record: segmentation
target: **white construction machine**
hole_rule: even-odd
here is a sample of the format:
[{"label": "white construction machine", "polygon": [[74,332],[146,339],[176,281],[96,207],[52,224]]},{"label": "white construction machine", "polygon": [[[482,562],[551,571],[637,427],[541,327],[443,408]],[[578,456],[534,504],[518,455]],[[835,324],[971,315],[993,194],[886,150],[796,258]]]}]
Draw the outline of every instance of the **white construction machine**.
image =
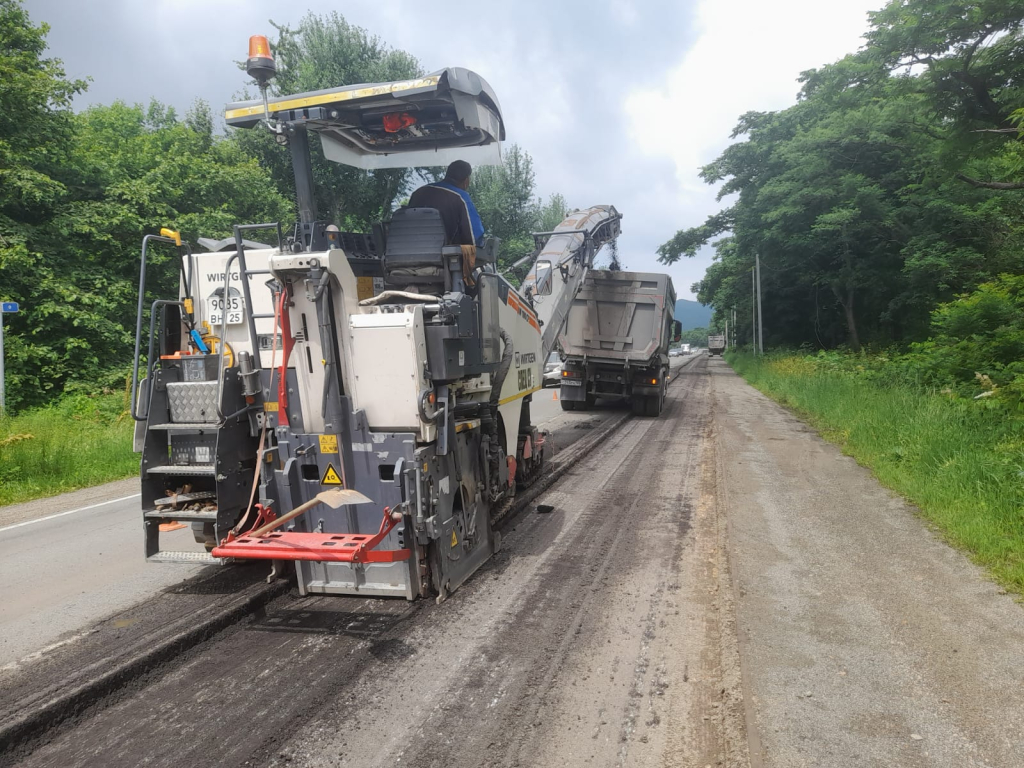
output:
[{"label": "white construction machine", "polygon": [[[230,126],[272,131],[291,151],[301,220],[287,236],[279,223],[236,225],[233,240],[202,242],[209,252],[195,253],[173,231],[147,237],[143,243],[135,365],[141,360],[147,250],[156,242],[173,245],[182,257],[180,296],[152,303],[145,376],[133,401],[141,474],[146,557],[157,562],[264,560],[295,563],[300,592],[443,598],[462,583],[501,546],[497,525],[517,490],[535,481],[542,471],[544,438],[530,421],[530,396],[542,386],[541,369],[597,251],[618,236],[621,217],[611,205],[571,213],[554,232],[542,233],[533,265],[519,291],[496,270],[494,239],[476,250],[475,265],[460,246],[450,246],[438,211],[401,208],[371,235],[343,232],[316,217],[307,132],[317,132],[327,159],[364,169],[435,166],[460,158],[479,164],[497,161],[504,130],[498,99],[484,80],[466,69],[448,68],[415,80],[352,86],[267,99],[265,87],[274,70],[266,41],[251,44],[248,70],[263,86],[264,100],[229,105],[225,117]],[[163,550],[160,525],[187,522],[206,551]],[[272,246],[245,239],[270,234]]]}]

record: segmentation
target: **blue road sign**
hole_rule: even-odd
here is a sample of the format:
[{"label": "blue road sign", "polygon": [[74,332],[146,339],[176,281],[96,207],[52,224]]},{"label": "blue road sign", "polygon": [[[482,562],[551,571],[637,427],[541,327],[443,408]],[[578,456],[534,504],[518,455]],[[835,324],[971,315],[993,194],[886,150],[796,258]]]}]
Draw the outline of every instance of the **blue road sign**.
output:
[{"label": "blue road sign", "polygon": [[16,302],[2,302],[2,313],[15,313],[19,312],[19,304]]}]

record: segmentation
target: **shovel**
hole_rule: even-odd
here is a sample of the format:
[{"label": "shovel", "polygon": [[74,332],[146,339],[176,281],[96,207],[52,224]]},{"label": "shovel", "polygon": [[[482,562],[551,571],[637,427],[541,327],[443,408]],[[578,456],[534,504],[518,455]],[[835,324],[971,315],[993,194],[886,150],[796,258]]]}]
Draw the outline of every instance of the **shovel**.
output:
[{"label": "shovel", "polygon": [[335,509],[345,505],[372,503],[372,500],[357,491],[339,488],[323,491],[311,500],[304,503],[260,528],[244,535],[250,538],[258,538],[300,515],[310,510],[321,502]]}]

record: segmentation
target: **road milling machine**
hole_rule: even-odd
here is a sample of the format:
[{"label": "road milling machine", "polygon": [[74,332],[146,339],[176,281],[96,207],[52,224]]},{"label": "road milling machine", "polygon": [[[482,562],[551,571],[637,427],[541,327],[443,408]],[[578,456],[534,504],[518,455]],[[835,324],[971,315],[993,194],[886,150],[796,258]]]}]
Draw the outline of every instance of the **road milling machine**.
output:
[{"label": "road milling machine", "polygon": [[[289,233],[279,223],[238,225],[226,242],[201,241],[207,252],[196,252],[172,230],[144,238],[135,360],[145,366],[133,403],[141,478],[146,557],[155,562],[226,562],[258,558],[274,562],[272,574],[293,561],[301,593],[445,598],[501,546],[497,524],[517,491],[536,480],[543,467],[544,437],[530,421],[531,395],[541,387],[541,369],[597,252],[619,234],[621,215],[610,205],[573,212],[552,232],[540,233],[532,267],[518,290],[497,271],[494,239],[475,249],[449,245],[437,210],[401,208],[371,234],[346,233],[316,217],[308,133],[317,133],[326,159],[364,169],[437,166],[459,158],[479,164],[497,161],[504,128],[497,98],[483,78],[463,68],[448,68],[414,80],[359,85],[267,99],[228,105],[225,121],[234,127],[273,131],[291,153],[301,219]],[[143,326],[147,256],[156,244],[175,249],[181,261],[179,298],[149,305],[148,340]],[[161,525],[188,523],[204,550],[171,552],[161,547]],[[264,86],[274,68],[265,41],[256,40],[248,68]]]}]

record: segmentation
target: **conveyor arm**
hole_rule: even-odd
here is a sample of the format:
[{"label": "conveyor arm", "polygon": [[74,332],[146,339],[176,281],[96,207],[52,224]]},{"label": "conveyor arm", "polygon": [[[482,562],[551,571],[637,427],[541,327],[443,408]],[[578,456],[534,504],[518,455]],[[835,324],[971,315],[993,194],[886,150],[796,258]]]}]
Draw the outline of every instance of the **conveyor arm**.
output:
[{"label": "conveyor arm", "polygon": [[537,250],[534,264],[520,288],[520,293],[532,300],[533,307],[542,323],[542,359],[546,359],[553,349],[573,301],[578,293],[597,253],[606,244],[619,236],[622,215],[611,205],[601,205],[572,213],[552,232],[534,234]]}]

